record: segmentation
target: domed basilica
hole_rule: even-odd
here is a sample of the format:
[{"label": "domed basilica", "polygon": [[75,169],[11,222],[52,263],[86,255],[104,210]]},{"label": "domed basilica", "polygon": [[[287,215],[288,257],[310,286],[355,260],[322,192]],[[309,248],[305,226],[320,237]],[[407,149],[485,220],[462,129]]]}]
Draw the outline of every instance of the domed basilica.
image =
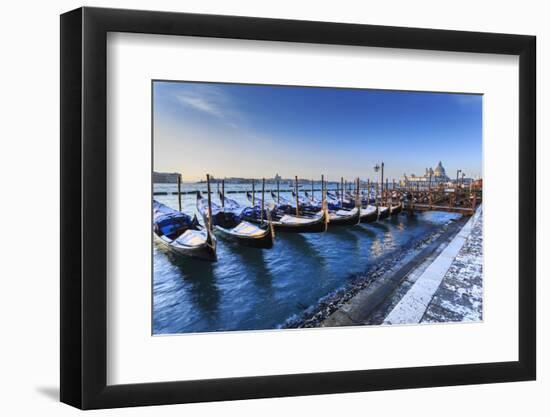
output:
[{"label": "domed basilica", "polygon": [[447,176],[444,166],[440,160],[435,169],[430,168],[426,168],[424,176],[417,176],[414,174],[407,176],[407,174],[404,174],[404,182],[429,182],[431,177],[432,183],[437,183],[448,182],[452,180]]}]

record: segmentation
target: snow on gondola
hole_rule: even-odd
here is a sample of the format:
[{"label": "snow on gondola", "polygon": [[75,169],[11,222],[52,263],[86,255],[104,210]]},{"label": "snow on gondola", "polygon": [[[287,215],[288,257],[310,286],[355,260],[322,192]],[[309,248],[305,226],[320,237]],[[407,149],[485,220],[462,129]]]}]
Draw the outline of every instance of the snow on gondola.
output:
[{"label": "snow on gondola", "polygon": [[201,259],[211,261],[217,261],[216,250],[216,238],[210,233],[208,229],[199,224],[197,218],[173,209],[153,199],[153,229],[155,242],[160,246],[177,255]]}]

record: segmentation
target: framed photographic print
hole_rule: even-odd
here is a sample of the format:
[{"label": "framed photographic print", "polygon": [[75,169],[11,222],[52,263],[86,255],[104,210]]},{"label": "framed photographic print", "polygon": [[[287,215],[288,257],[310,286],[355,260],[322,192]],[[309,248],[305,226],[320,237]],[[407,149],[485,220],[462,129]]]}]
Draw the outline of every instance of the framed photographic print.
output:
[{"label": "framed photographic print", "polygon": [[530,36],[145,11],[82,8],[61,15],[61,259],[61,401],[85,409],[531,380],[536,376],[535,318],[535,38]]}]

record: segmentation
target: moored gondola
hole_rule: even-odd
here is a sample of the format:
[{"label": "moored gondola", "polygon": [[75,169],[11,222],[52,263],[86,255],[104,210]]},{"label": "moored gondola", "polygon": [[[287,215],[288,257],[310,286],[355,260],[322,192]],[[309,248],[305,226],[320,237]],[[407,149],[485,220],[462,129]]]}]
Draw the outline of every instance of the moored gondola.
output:
[{"label": "moored gondola", "polygon": [[216,239],[208,229],[199,224],[197,218],[175,210],[153,199],[153,229],[155,242],[160,246],[177,255],[195,258],[210,261],[217,261],[216,248]]},{"label": "moored gondola", "polygon": [[361,220],[361,210],[358,205],[358,201],[353,201],[342,198],[342,194],[327,192],[327,202],[329,209],[329,222],[331,226],[353,226],[359,224]]},{"label": "moored gondola", "polygon": [[268,249],[273,247],[273,241],[274,239],[273,230],[267,223],[264,225],[258,225],[243,219],[239,212],[228,209],[223,209],[202,196],[199,190],[197,193],[197,209],[202,215],[207,225],[211,224],[211,227],[223,237],[238,244],[251,247]]},{"label": "moored gondola", "polygon": [[[328,217],[325,210],[321,210],[316,213],[308,215],[295,215],[296,209],[287,199],[281,204],[274,203],[269,209],[271,217],[271,223],[277,232],[290,233],[324,233],[327,229]],[[261,215],[260,207],[257,204],[252,207],[243,210],[243,215],[248,221],[258,222]],[[257,203],[250,193],[251,192],[247,192],[247,197],[250,202]],[[277,199],[276,194],[272,193],[273,200]],[[279,197],[279,201],[282,201]]]},{"label": "moored gondola", "polygon": [[330,226],[352,226],[356,225],[360,223],[360,208],[354,208],[350,210],[342,210],[344,209],[329,212],[329,220]]},{"label": "moored gondola", "polygon": [[378,211],[376,207],[377,206],[373,206],[369,205],[365,208],[361,208],[360,211],[361,213],[360,218],[360,222],[363,223],[370,223],[374,222],[378,220]]}]

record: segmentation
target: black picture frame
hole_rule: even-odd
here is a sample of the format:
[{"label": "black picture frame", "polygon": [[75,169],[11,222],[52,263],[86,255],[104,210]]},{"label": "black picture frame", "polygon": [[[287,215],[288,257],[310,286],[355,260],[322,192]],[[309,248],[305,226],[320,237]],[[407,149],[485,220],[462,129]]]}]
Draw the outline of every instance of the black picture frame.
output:
[{"label": "black picture frame", "polygon": [[[533,380],[536,376],[536,117],[536,38],[531,36],[288,20],[146,11],[93,8],[84,7],[61,15],[61,195],[61,401],[76,407],[86,409],[290,396]],[[519,361],[506,362],[265,376],[108,386],[106,382],[107,350],[106,336],[107,180],[106,41],[108,32],[120,32],[345,45],[517,55],[519,59],[519,327]]]}]

